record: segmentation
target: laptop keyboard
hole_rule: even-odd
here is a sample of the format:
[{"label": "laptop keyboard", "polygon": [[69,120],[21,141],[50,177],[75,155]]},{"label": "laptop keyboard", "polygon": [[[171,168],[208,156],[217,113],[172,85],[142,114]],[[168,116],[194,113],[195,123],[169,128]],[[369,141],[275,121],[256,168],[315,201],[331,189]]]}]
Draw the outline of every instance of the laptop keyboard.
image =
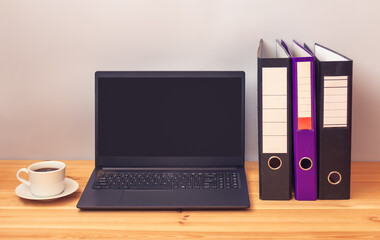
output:
[{"label": "laptop keyboard", "polygon": [[148,189],[157,190],[171,190],[169,189],[178,190],[193,189],[206,190],[225,189],[227,190],[240,188],[239,174],[233,171],[227,172],[206,172],[202,171],[178,172],[180,171],[172,172],[143,172],[137,171],[133,172],[129,171],[128,172],[122,171],[101,171],[98,175],[96,180],[92,188],[95,189],[113,189],[150,190]]}]

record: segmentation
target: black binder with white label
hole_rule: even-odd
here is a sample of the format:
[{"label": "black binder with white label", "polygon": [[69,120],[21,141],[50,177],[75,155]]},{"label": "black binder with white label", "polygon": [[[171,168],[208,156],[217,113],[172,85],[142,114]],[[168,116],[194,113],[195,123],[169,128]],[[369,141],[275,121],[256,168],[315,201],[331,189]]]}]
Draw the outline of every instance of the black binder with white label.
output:
[{"label": "black binder with white label", "polygon": [[353,61],[346,57],[319,44],[315,44],[314,52],[316,59],[316,79],[317,113],[318,117],[317,121],[318,161],[319,166],[318,195],[319,199],[350,199],[350,193],[351,148],[352,110],[352,77]]},{"label": "black binder with white label", "polygon": [[290,56],[277,39],[276,44],[276,56],[268,58],[264,56],[264,44],[261,39],[258,51],[258,133],[259,163],[260,199],[265,200],[288,200],[292,198],[292,132],[292,93],[291,60]]}]

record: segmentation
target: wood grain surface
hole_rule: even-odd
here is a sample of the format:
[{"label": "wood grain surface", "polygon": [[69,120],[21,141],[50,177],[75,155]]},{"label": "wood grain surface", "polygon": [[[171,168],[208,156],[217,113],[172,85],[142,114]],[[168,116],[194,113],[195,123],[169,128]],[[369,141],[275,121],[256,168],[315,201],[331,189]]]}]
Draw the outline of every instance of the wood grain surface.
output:
[{"label": "wood grain surface", "polygon": [[69,196],[57,200],[41,201],[32,201],[19,198],[14,192],[16,187],[20,184],[16,177],[17,170],[38,161],[14,160],[0,160],[0,239],[124,239],[128,238],[143,239],[380,239],[380,162],[364,163],[353,162],[352,166],[351,199],[347,200],[287,201],[265,201],[259,200],[258,166],[257,162],[247,162],[246,166],[251,203],[251,208],[246,210],[210,211],[81,211],[76,208],[76,204],[94,167],[94,161],[64,161],[67,166],[66,175],[80,184],[78,191]]}]

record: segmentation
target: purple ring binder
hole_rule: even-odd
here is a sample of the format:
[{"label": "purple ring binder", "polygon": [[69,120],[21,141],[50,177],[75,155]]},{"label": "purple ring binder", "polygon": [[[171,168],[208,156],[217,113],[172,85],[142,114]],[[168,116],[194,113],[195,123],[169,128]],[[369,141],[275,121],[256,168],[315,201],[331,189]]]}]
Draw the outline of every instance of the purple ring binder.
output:
[{"label": "purple ring binder", "polygon": [[[315,81],[314,56],[295,41],[293,41],[293,52],[291,54],[292,58],[293,80],[293,129],[294,151],[294,174],[295,180],[294,184],[296,200],[317,200],[317,156],[316,133],[316,112],[315,89]],[[300,161],[305,158],[310,160],[310,168],[302,168]],[[281,43],[286,46],[285,42]]]}]

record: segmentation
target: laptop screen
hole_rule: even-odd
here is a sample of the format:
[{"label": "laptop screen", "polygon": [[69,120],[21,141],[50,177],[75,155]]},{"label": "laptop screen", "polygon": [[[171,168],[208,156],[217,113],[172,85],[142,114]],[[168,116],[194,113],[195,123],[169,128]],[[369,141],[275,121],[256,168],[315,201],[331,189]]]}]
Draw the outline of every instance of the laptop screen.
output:
[{"label": "laptop screen", "polygon": [[119,73],[116,77],[108,74],[97,77],[97,107],[96,111],[97,117],[96,126],[97,156],[104,158],[123,158],[127,159],[142,157],[147,157],[152,161],[157,157],[242,157],[244,140],[244,78],[228,74],[224,76],[220,73],[213,76],[212,72],[203,76],[199,72],[194,76],[189,72],[183,76],[177,74],[165,76],[165,72],[161,72],[156,76],[150,72],[147,76],[125,72],[126,77]]}]

